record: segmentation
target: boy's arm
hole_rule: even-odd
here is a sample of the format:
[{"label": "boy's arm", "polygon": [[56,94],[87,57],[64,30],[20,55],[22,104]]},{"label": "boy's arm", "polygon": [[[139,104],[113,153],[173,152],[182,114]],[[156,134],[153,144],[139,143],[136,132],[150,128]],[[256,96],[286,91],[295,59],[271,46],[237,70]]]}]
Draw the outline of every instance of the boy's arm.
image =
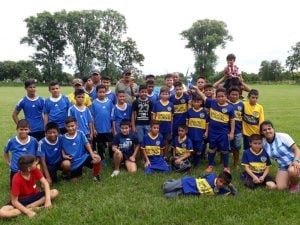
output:
[{"label": "boy's arm", "polygon": [[152,112],[151,113],[151,119],[152,121],[156,120],[156,113]]},{"label": "boy's arm", "polygon": [[44,157],[40,157],[39,156],[42,167],[42,169],[46,179],[51,186],[52,182],[52,181],[48,168]]},{"label": "boy's arm", "polygon": [[112,131],[113,135],[116,135],[116,122],[114,121],[112,121]]},{"label": "boy's arm", "polygon": [[91,140],[92,140],[94,136],[94,132],[95,128],[94,127],[94,123],[93,122],[89,122],[88,124],[90,132],[90,136],[89,134]]},{"label": "boy's arm", "polygon": [[44,113],[44,126],[46,126],[47,122],[48,124],[49,118],[48,114]]},{"label": "boy's arm", "polygon": [[16,110],[14,110],[12,114],[12,118],[16,125],[18,123],[19,119],[18,115],[20,112]]},{"label": "boy's arm", "polygon": [[4,158],[4,160],[9,167],[10,165],[10,156],[8,152],[4,152],[4,156],[3,154]]},{"label": "boy's arm", "polygon": [[26,207],[22,204],[19,202],[18,198],[19,197],[12,194],[11,195],[11,202],[14,207],[19,210],[23,213],[27,215],[29,218],[30,216],[30,218],[35,216],[37,214],[31,209]]},{"label": "boy's arm", "polygon": [[226,77],[224,76],[222,77],[217,81],[213,84],[213,87],[216,89],[221,87],[221,83],[223,83],[225,81]]},{"label": "boy's arm", "polygon": [[145,148],[141,148],[143,156],[144,156],[144,160],[145,160],[144,166],[146,167],[150,165],[150,162],[147,154],[146,153]]},{"label": "boy's arm", "polygon": [[42,188],[43,187],[45,194],[45,200],[44,207],[46,208],[50,208],[52,206],[50,192],[50,187],[48,181],[44,178],[46,177],[42,177],[40,180]]},{"label": "boy's arm", "polygon": [[249,92],[251,89],[251,87],[245,83],[242,77],[243,76],[240,76],[238,77],[242,86],[242,90],[247,91],[245,92]]},{"label": "boy's arm", "polygon": [[176,159],[175,162],[175,163],[179,164],[180,162],[185,160],[191,156],[191,152],[189,151],[187,152],[182,156]]},{"label": "boy's arm", "polygon": [[132,157],[131,155],[129,159],[134,162],[136,161],[136,156],[140,149],[140,145],[138,143],[136,146],[135,144],[134,150],[134,154],[133,152]]},{"label": "boy's arm", "polygon": [[97,154],[93,152],[95,151],[93,151],[91,146],[89,142],[88,141],[85,145],[86,150],[88,151],[93,160],[97,161],[101,161],[101,157]]},{"label": "boy's arm", "polygon": [[136,132],[135,121],[136,115],[136,111],[133,109],[131,116],[131,120],[132,132]]},{"label": "boy's arm", "polygon": [[266,176],[269,174],[270,168],[271,167],[267,166],[262,176],[260,177],[259,178],[260,182],[263,182]]},{"label": "boy's arm", "polygon": [[234,138],[235,125],[235,121],[234,118],[232,119],[230,119],[230,127],[229,140],[233,140]]}]

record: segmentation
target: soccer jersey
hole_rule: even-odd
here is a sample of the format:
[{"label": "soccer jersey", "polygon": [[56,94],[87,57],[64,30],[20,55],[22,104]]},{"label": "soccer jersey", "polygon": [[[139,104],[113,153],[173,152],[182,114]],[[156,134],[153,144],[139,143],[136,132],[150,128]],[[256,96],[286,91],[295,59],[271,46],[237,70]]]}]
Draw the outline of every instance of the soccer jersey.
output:
[{"label": "soccer jersey", "polygon": [[94,122],[90,111],[85,105],[83,109],[79,109],[76,105],[74,105],[70,107],[68,111],[68,116],[72,116],[72,117],[76,118],[78,126],[78,130],[81,130],[85,135],[89,135],[90,133],[90,129],[89,124]]},{"label": "soccer jersey", "polygon": [[231,105],[227,103],[223,105],[219,105],[215,99],[207,99],[205,103],[205,107],[209,108],[209,114],[210,118],[209,123],[209,133],[212,134],[225,134],[229,133],[230,129],[230,120],[235,118],[234,117],[234,111],[232,105]]},{"label": "soccer jersey", "polygon": [[46,137],[39,141],[38,149],[37,152],[37,156],[42,157],[45,159],[47,165],[56,165],[62,161],[62,145],[61,136],[58,136],[57,140],[53,143],[49,142]]},{"label": "soccer jersey", "polygon": [[[85,93],[84,94],[84,105],[88,107],[92,104],[92,102],[89,95]],[[71,104],[75,105],[76,103],[74,92],[71,93],[67,96],[69,100],[71,103]]]},{"label": "soccer jersey", "polygon": [[92,101],[96,99],[97,97],[96,88],[94,87],[92,87],[92,90],[88,92],[85,88],[84,90],[86,94],[88,94],[91,100]]},{"label": "soccer jersey", "polygon": [[191,140],[186,136],[182,139],[184,140],[179,140],[179,138],[178,136],[173,139],[173,146],[172,146],[175,150],[175,155],[178,156],[183,156],[188,152],[192,152],[193,150],[193,148]]},{"label": "soccer jersey", "polygon": [[110,99],[106,98],[103,100],[95,99],[92,104],[91,108],[91,112],[94,118],[94,123],[97,133],[110,133],[112,132],[111,115],[113,107],[114,107],[112,102]]},{"label": "soccer jersey", "polygon": [[245,101],[244,104],[243,120],[242,125],[243,131],[243,135],[249,136],[252,134],[260,134],[260,125],[264,120],[264,112],[263,108],[260,104],[250,105],[249,101]]},{"label": "soccer jersey", "polygon": [[283,133],[275,133],[275,137],[273,141],[271,143],[267,142],[264,138],[263,145],[263,147],[271,158],[275,159],[278,163],[280,167],[284,167],[289,166],[294,159],[294,150],[290,147],[295,143],[293,139],[287,134]]},{"label": "soccer jersey", "polygon": [[144,136],[141,146],[142,149],[144,149],[148,157],[149,156],[160,155],[161,151],[161,148],[163,148],[163,138],[161,134],[159,134],[153,137],[149,133]]},{"label": "soccer jersey", "polygon": [[21,99],[20,99],[15,108],[16,111],[19,112],[23,110],[25,118],[29,123],[30,125],[30,132],[35,133],[33,132],[44,131],[43,109],[44,105],[44,99],[41,97],[36,97],[33,99],[26,96]]},{"label": "soccer jersey", "polygon": [[38,143],[36,139],[34,137],[28,136],[28,139],[26,143],[22,143],[18,138],[16,135],[15,137],[8,140],[8,142],[4,148],[4,151],[7,153],[11,152],[10,168],[11,172],[17,172],[18,170],[18,161],[20,157],[27,154],[36,155],[36,152],[38,147]]},{"label": "soccer jersey", "polygon": [[174,107],[172,103],[168,101],[167,103],[163,103],[160,101],[162,100],[158,101],[154,104],[152,112],[155,113],[155,120],[160,121],[160,123],[159,128],[161,133],[171,133],[172,131],[172,116],[174,112]]},{"label": "soccer jersey", "polygon": [[135,112],[136,112],[135,125],[149,125],[150,123],[151,116],[151,112],[153,104],[148,98],[144,100],[138,98],[133,102],[132,107],[132,111]]},{"label": "soccer jersey", "polygon": [[37,168],[36,168],[30,171],[30,173],[29,180],[25,179],[21,174],[21,172],[16,173],[13,177],[12,181],[11,194],[15,195],[13,196],[18,196],[18,199],[22,199],[34,195],[39,192],[39,189],[37,188],[36,181],[40,180],[43,176],[42,172]]},{"label": "soccer jersey", "polygon": [[185,93],[184,93],[179,97],[178,97],[175,95],[170,96],[170,102],[172,102],[174,107],[173,124],[173,125],[177,125],[186,124],[187,113],[188,109],[189,95]]},{"label": "soccer jersey", "polygon": [[114,138],[113,141],[113,145],[118,146],[121,152],[127,156],[130,157],[134,152],[134,146],[139,144],[139,142],[136,135],[132,133],[129,133],[129,135],[123,135],[122,133],[118,133]]},{"label": "soccer jersey", "polygon": [[197,109],[191,108],[189,109],[187,114],[188,126],[188,137],[193,140],[203,140],[203,136],[206,130],[206,124],[207,124],[209,119],[208,116],[207,112],[204,108],[200,107],[202,108],[195,110]]},{"label": "soccer jersey", "polygon": [[272,164],[271,163],[268,153],[263,149],[262,149],[257,153],[255,153],[251,148],[249,149],[248,149],[243,152],[242,161],[242,165],[248,165],[250,170],[254,173],[260,176],[263,175],[263,174],[267,167],[268,167]]},{"label": "soccer jersey", "polygon": [[107,98],[111,100],[114,106],[117,102],[117,98],[115,92],[114,92],[110,90],[107,92],[105,93],[107,94],[105,94]]},{"label": "soccer jersey", "polygon": [[88,157],[89,155],[85,148],[85,145],[89,142],[83,132],[79,131],[78,130],[74,136],[75,137],[70,137],[66,134],[65,133],[62,137],[62,147],[66,155],[72,156],[71,157],[71,171],[75,170],[76,169],[82,165]]},{"label": "soccer jersey", "polygon": [[117,105],[114,106],[112,112],[112,121],[115,121],[115,126],[117,134],[118,133],[120,133],[120,124],[123,119],[130,120],[131,120],[131,116],[132,106],[129,104],[125,103],[124,102],[125,106],[123,109],[121,108]]},{"label": "soccer jersey", "polygon": [[153,91],[151,94],[147,94],[148,99],[153,103],[154,103],[159,100],[159,94],[157,94]]},{"label": "soccer jersey", "polygon": [[237,134],[242,133],[242,115],[244,110],[244,106],[243,102],[239,101],[235,103],[230,102],[230,103],[233,107],[234,111],[235,118],[234,116],[235,122],[235,129],[234,133]]},{"label": "soccer jersey", "polygon": [[60,127],[58,128],[63,128],[65,124],[64,125],[66,119],[69,107],[71,107],[72,106],[69,100],[66,96],[62,95],[61,94],[58,98],[55,98],[51,97],[46,99],[45,102],[44,108],[43,110],[44,114],[48,114],[48,122],[55,122]]}]

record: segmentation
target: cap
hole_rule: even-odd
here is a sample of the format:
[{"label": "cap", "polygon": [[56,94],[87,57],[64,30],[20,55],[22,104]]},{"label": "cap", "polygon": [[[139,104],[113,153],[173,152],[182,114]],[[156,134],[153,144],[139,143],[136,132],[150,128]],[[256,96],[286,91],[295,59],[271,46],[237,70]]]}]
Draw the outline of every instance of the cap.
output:
[{"label": "cap", "polygon": [[92,75],[100,75],[100,71],[96,69],[92,71],[91,74]]},{"label": "cap", "polygon": [[78,84],[83,85],[83,81],[79,78],[75,78],[74,80],[73,78],[72,85],[74,86]]},{"label": "cap", "polygon": [[130,69],[125,69],[123,73],[123,75],[129,74],[130,76],[132,73]]}]

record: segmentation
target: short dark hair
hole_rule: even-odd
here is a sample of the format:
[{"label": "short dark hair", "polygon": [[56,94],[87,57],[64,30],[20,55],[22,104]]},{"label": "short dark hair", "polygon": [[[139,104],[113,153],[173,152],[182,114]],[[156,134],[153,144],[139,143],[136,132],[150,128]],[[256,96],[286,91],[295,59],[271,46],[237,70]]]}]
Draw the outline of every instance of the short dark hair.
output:
[{"label": "short dark hair", "polygon": [[111,78],[108,76],[102,76],[101,80],[111,81]]},{"label": "short dark hair", "polygon": [[185,124],[181,124],[177,127],[183,129],[186,131],[188,130],[188,126]]},{"label": "short dark hair", "polygon": [[91,80],[92,75],[86,75],[88,76],[84,76],[82,79],[82,80],[85,84],[90,78]]},{"label": "short dark hair", "polygon": [[27,172],[29,167],[36,161],[36,157],[34,155],[26,154],[27,155],[22,155],[18,160],[18,164],[19,170],[23,172]]},{"label": "short dark hair", "polygon": [[229,173],[225,171],[224,171],[220,173],[219,174],[217,178],[222,179],[224,183],[224,185],[229,185],[231,183],[232,179],[232,175]]},{"label": "short dark hair", "polygon": [[204,89],[211,88],[213,88],[213,84],[209,83],[207,83],[204,85]]},{"label": "short dark hair", "polygon": [[54,129],[58,131],[59,133],[59,128],[57,123],[53,122],[48,122],[45,127],[45,132],[50,131],[48,130]]},{"label": "short dark hair", "polygon": [[217,94],[220,92],[227,94],[226,93],[226,89],[222,87],[220,89],[219,87],[216,91],[216,95]]},{"label": "short dark hair", "polygon": [[78,123],[77,122],[77,121],[75,117],[69,116],[65,119],[65,123],[66,125],[72,122]]},{"label": "short dark hair", "polygon": [[122,119],[120,124],[120,128],[122,125],[128,125],[130,128],[131,123],[130,120],[126,119]]},{"label": "short dark hair", "polygon": [[169,88],[167,87],[161,87],[160,90],[160,94],[164,92],[168,92],[169,94]]},{"label": "short dark hair", "polygon": [[181,81],[177,81],[174,83],[174,87],[183,87],[183,83]]},{"label": "short dark hair", "polygon": [[264,138],[259,134],[252,134],[251,136],[250,134],[249,142],[251,143],[253,141],[257,140],[261,140]]},{"label": "short dark hair", "polygon": [[253,95],[256,96],[260,95],[259,94],[258,90],[254,89],[251,89],[248,94],[248,98]]},{"label": "short dark hair", "polygon": [[17,127],[16,125],[17,129],[20,128],[30,128],[30,124],[29,124],[28,120],[24,119],[20,119],[17,123]]},{"label": "short dark hair", "polygon": [[260,132],[262,132],[262,127],[268,125],[270,125],[273,129],[274,127],[274,126],[272,122],[268,120],[263,121],[260,125]]},{"label": "short dark hair", "polygon": [[76,98],[76,96],[85,94],[85,91],[82,89],[77,89],[74,91],[74,95]]},{"label": "short dark hair", "polygon": [[120,94],[125,94],[125,91],[123,90],[118,90],[117,95]]},{"label": "short dark hair", "polygon": [[48,86],[49,90],[50,90],[51,87],[57,85],[59,85],[59,82],[57,80],[53,80],[52,82],[51,80]]},{"label": "short dark hair", "polygon": [[240,93],[241,89],[237,86],[231,86],[228,90],[228,94],[229,94],[234,91],[236,91]]},{"label": "short dark hair", "polygon": [[169,79],[167,78],[172,78],[173,80],[173,74],[169,74],[171,73],[167,74],[164,76],[164,80]]},{"label": "short dark hair", "polygon": [[139,92],[142,90],[147,90],[147,85],[145,84],[141,84],[139,87]]},{"label": "short dark hair", "polygon": [[28,79],[30,80],[26,80],[24,83],[25,88],[29,87],[30,86],[37,83],[35,79]]},{"label": "short dark hair", "polygon": [[106,87],[104,85],[100,84],[101,85],[97,85],[96,87],[96,91],[97,93],[99,89],[105,89],[106,91]]},{"label": "short dark hair", "polygon": [[155,125],[160,125],[160,121],[156,120],[152,120],[150,124],[150,128],[151,127]]},{"label": "short dark hair", "polygon": [[154,86],[155,84],[156,83],[152,80],[147,80],[146,83],[147,86],[152,85]]},{"label": "short dark hair", "polygon": [[236,58],[237,57],[233,54],[228,54],[226,58],[227,61],[231,60],[235,60]]},{"label": "short dark hair", "polygon": [[198,100],[202,100],[203,102],[203,98],[199,95],[200,94],[194,93],[192,95],[192,101]]},{"label": "short dark hair", "polygon": [[206,81],[206,77],[201,75],[199,76],[198,76],[196,80],[202,79]]},{"label": "short dark hair", "polygon": [[147,74],[145,78],[147,79],[151,77],[154,78],[156,77],[152,74],[148,74],[148,76]]}]

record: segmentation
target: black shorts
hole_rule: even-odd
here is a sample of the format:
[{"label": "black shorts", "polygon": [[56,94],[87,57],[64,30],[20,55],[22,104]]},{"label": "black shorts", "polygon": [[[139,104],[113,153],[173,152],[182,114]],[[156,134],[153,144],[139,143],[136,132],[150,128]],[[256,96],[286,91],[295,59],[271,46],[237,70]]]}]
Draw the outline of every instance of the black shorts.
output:
[{"label": "black shorts", "polygon": [[89,168],[93,168],[92,159],[90,155],[89,155],[82,165],[80,166],[76,169],[72,171],[71,170],[70,177],[71,178],[73,178],[82,176],[82,170],[84,166]]},{"label": "black shorts", "polygon": [[39,141],[43,138],[45,137],[45,131],[38,131],[36,132],[30,132],[29,135],[37,139],[37,141]]},{"label": "black shorts", "polygon": [[254,183],[252,178],[247,172],[243,172],[241,176],[244,186],[245,186],[252,189],[256,188],[260,186],[265,186],[267,182],[275,182],[273,178],[271,176],[267,175],[264,180],[263,182],[258,184]]},{"label": "black shorts", "polygon": [[[45,192],[43,191],[44,192],[39,192],[31,196],[24,198],[19,198],[18,201],[24,206],[26,206],[40,199],[45,196]],[[10,202],[6,205],[12,205],[12,203]]]},{"label": "black shorts", "polygon": [[113,134],[111,133],[98,133],[96,137],[96,139],[97,143],[102,142],[102,143],[111,142],[113,141]]}]

